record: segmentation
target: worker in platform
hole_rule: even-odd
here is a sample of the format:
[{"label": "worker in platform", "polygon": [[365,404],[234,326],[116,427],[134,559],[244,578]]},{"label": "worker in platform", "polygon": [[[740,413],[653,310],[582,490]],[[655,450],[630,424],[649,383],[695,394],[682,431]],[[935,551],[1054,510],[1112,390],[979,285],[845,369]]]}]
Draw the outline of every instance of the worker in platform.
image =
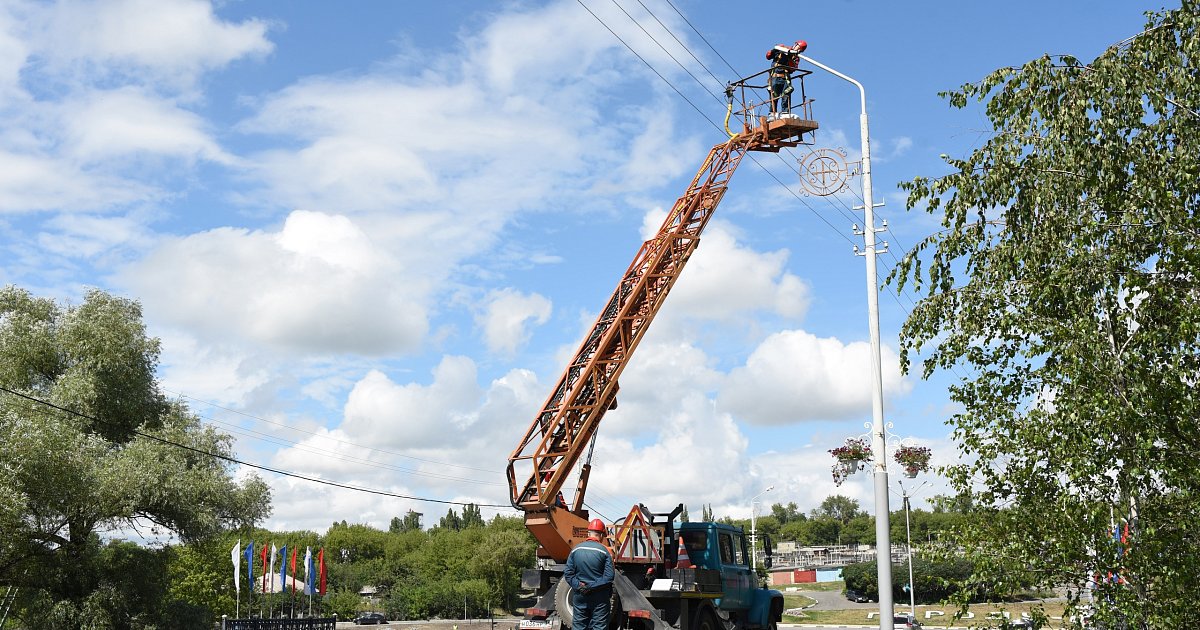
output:
[{"label": "worker in platform", "polygon": [[791,46],[778,44],[766,52],[766,57],[772,64],[769,73],[769,88],[771,99],[771,112],[776,113],[789,113],[791,108],[791,95],[794,90],[791,79],[792,72],[798,68],[800,54],[806,50],[808,44],[803,40],[798,40]]},{"label": "worker in platform", "polygon": [[606,530],[603,522],[593,518],[588,525],[588,539],[572,549],[567,558],[563,577],[575,593],[572,606],[573,618],[572,630],[607,630],[610,612],[610,605],[614,576],[613,560],[609,550],[601,541]]},{"label": "worker in platform", "polygon": [[[555,500],[555,507],[564,508],[568,507],[562,492],[558,491]],[[543,483],[549,484],[554,470],[544,472],[542,479]]]}]

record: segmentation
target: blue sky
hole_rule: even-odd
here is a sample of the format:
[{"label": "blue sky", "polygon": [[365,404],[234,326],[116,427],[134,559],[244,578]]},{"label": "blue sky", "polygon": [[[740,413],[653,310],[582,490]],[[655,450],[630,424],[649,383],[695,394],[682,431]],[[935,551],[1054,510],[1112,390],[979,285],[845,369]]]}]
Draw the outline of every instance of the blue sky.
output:
[{"label": "blue sky", "polygon": [[[631,259],[718,141],[723,82],[761,70],[770,46],[805,38],[809,56],[860,80],[868,91],[875,188],[892,253],[880,255],[881,275],[939,221],[905,208],[897,182],[946,170],[939,154],[961,155],[981,141],[988,127],[979,108],[953,112],[936,94],[1045,53],[1091,57],[1142,28],[1142,12],[1162,4],[1116,1],[730,3],[693,0],[577,0],[553,2],[296,2],[159,0],[16,2],[0,6],[0,281],[72,302],[93,286],[141,301],[151,333],[163,339],[162,383],[218,428],[235,433],[239,457],[265,465],[410,496],[505,505],[504,463]],[[864,431],[871,415],[864,264],[852,251],[859,181],[835,198],[800,196],[794,153],[744,161],[690,265],[621,381],[620,407],[607,415],[597,443],[588,503],[603,517],[619,518],[635,500],[656,509],[712,504],[717,515],[749,516],[749,499],[773,484],[765,503],[795,501],[805,512],[836,491],[872,507],[870,481],[862,474],[835,488],[827,450]],[[945,374],[927,381],[897,374],[897,335],[913,296],[880,296],[886,418],[896,435],[933,447],[936,463],[954,462]],[[335,519],[379,525],[413,508],[435,522],[446,505],[382,497],[268,475],[276,497],[270,528],[323,530]],[[814,147],[843,148],[858,159],[858,93],[851,85],[817,70],[805,85],[821,128]],[[921,499],[944,487],[932,477]]]}]

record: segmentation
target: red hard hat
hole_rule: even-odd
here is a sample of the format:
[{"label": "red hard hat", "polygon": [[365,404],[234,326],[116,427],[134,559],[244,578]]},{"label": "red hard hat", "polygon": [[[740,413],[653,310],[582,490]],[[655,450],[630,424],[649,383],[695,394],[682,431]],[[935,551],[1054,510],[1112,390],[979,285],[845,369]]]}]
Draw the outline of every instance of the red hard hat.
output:
[{"label": "red hard hat", "polygon": [[600,519],[593,519],[589,522],[588,529],[589,532],[603,532],[607,529]]},{"label": "red hard hat", "polygon": [[807,42],[804,40],[797,40],[794,45],[793,49],[799,52],[804,52],[807,47]]}]

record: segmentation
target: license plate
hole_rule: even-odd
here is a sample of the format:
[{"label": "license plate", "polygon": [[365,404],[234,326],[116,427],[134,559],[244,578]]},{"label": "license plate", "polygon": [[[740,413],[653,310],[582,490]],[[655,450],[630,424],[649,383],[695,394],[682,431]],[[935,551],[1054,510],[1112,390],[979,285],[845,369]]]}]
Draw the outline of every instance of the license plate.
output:
[{"label": "license plate", "polygon": [[519,628],[522,630],[550,630],[553,624],[548,620],[534,620],[522,619],[519,624]]}]

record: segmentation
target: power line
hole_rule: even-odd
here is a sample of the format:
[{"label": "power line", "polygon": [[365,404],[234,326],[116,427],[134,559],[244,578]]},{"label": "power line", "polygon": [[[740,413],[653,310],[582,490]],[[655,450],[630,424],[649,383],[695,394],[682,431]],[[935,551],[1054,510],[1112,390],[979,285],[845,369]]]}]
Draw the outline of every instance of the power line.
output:
[{"label": "power line", "polygon": [[[642,6],[650,16],[654,18],[657,23],[701,66],[718,85],[723,85],[721,79],[716,76],[673,32],[668,26],[659,19],[655,13],[640,0],[637,0],[638,4]],[[737,74],[735,70],[734,74]]]},{"label": "power line", "polygon": [[[246,461],[218,453],[214,453],[134,429],[131,433],[144,438],[209,457],[288,477],[344,489],[378,495],[424,502],[465,506],[472,505],[479,507],[506,508],[511,509],[510,505],[463,502],[412,496],[321,479]],[[94,422],[111,425],[113,423],[19,392],[0,386],[0,390],[13,396],[81,418]]]},{"label": "power line", "polygon": [[176,391],[164,388],[163,390],[181,397],[248,418],[297,432],[319,437],[347,446],[373,451],[379,453],[426,463],[469,470],[491,474],[501,474],[497,471],[421,458],[375,447],[368,446],[335,438],[322,434],[250,414],[243,411],[226,407],[213,402],[204,400]]},{"label": "power line", "polygon": [[495,486],[504,485],[499,482],[492,482],[430,473],[385,463],[374,462],[329,450],[307,446],[295,441],[249,429],[242,428],[234,424],[208,417],[200,416],[203,420],[220,425],[227,431],[280,446],[290,447],[303,452],[319,455],[347,462],[355,463],[368,467],[405,473],[423,477],[483,485],[491,485]]},{"label": "power line", "polygon": [[[611,1],[632,21],[674,61],[705,90],[716,99],[721,100],[710,90],[672,55],[669,51],[618,4],[616,0]],[[673,39],[715,79],[715,75],[708,68],[673,32],[670,28],[659,19],[645,4],[638,0],[639,4],[651,15]],[[832,229],[842,235],[844,239],[853,244],[853,242],[809,205],[790,188],[769,171],[760,163],[752,157],[752,161],[761,169],[766,172],[779,184],[795,196],[811,211],[815,214]],[[840,213],[842,217],[853,223],[858,222],[856,217],[847,203],[839,197],[835,196],[825,196],[826,201]],[[668,3],[684,21],[709,47],[719,57],[723,60],[732,72],[738,72],[732,66],[674,4],[667,0]],[[901,295],[896,292],[888,292],[906,314],[911,313],[911,309],[903,304],[900,299]],[[799,170],[788,162],[781,154],[775,154],[795,175],[800,176]],[[672,86],[673,89],[699,112],[699,108],[683,95],[681,91]],[[650,64],[639,55],[623,40],[618,37],[619,40],[646,64]],[[916,302],[909,296],[905,294],[903,296],[914,309]],[[847,189],[862,202],[862,195],[852,188]],[[614,32],[599,17],[592,13],[594,17],[604,25],[609,31]],[[898,265],[900,261],[889,248],[888,252]],[[786,149],[787,154],[798,161],[791,149]],[[888,227],[885,220],[885,230],[889,232],[895,237],[895,232]],[[710,124],[716,126],[714,122],[702,113],[701,113]],[[813,155],[813,150],[810,146],[805,146],[809,153]],[[901,247],[898,238],[894,238],[896,245]],[[666,81],[663,76],[655,71],[659,77]],[[837,209],[835,203],[840,205],[842,209]]]},{"label": "power line", "polygon": [[720,53],[686,17],[673,3],[671,0],[665,0],[684,21],[697,35],[726,65],[734,75],[741,75]]},{"label": "power line", "polygon": [[[657,76],[682,98],[686,102],[706,121],[717,130],[724,133],[723,129],[706,114],[689,98],[622,38],[601,18],[595,13],[581,0],[576,0],[582,7]],[[769,171],[764,165],[752,156],[748,156],[756,165],[787,190],[810,211],[829,227],[849,243],[854,244],[852,240],[847,237],[801,197]]]},{"label": "power line", "polygon": [[[617,0],[611,0],[615,6],[622,11],[627,18],[636,26],[669,57],[690,77],[703,89],[706,91],[719,103],[723,102],[721,98],[707,86],[698,78],[682,63],[656,38],[651,34],[619,4]],[[676,42],[712,76],[720,85],[720,80],[716,78],[713,74],[698,58],[673,32],[673,31],[654,15],[654,13],[639,0],[639,4],[649,13]],[[834,199],[847,211],[845,212],[839,211],[843,217],[848,219],[849,221],[854,222],[854,216],[846,213],[851,209],[839,198],[832,199],[826,197],[827,201],[832,207],[834,204]],[[781,162],[794,173],[800,177],[800,172],[796,167],[791,165],[782,155],[777,153],[776,155]],[[756,161],[756,165],[766,171],[765,167]],[[787,188],[785,184],[776,178],[776,181],[781,185]],[[796,159],[789,149],[786,153]],[[807,147],[810,154],[814,153],[810,147]],[[710,124],[716,126],[714,122],[709,119]],[[830,227],[836,230],[834,226],[830,225]],[[609,29],[611,33],[613,29]],[[680,91],[676,90],[677,94]],[[697,106],[693,105],[694,109]]]}]

